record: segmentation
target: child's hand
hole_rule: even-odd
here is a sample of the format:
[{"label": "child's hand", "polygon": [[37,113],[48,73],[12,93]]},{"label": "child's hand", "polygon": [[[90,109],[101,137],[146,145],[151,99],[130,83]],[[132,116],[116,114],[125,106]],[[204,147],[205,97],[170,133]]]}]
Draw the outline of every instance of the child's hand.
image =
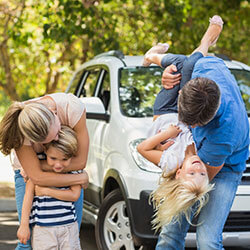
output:
[{"label": "child's hand", "polygon": [[173,125],[171,124],[166,131],[169,133],[170,137],[170,138],[174,138],[177,137],[178,134],[182,131],[177,125]]},{"label": "child's hand", "polygon": [[156,147],[156,151],[157,150],[163,151],[167,149],[172,145],[174,144],[174,141],[166,141],[166,142],[162,144],[158,144]]},{"label": "child's hand", "polygon": [[17,236],[19,240],[22,244],[26,244],[30,237],[30,230],[28,225],[26,226],[19,225],[21,226],[19,227],[17,232]]}]

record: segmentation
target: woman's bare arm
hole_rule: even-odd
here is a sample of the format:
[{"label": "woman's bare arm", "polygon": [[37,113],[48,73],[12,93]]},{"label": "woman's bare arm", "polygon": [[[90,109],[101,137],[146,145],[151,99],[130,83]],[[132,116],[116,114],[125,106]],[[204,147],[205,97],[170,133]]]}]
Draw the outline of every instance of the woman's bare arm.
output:
[{"label": "woman's bare arm", "polygon": [[67,171],[80,170],[85,168],[88,156],[89,144],[89,137],[87,128],[86,123],[86,111],[85,111],[80,119],[73,129],[76,133],[78,142],[78,149],[76,157],[73,157],[71,161],[69,168],[67,168]]},{"label": "woman's bare arm", "polygon": [[86,172],[84,171],[83,173],[79,174],[61,174],[50,172],[45,172],[41,170],[40,162],[39,161],[36,154],[31,146],[27,146],[23,145],[20,149],[16,150],[17,155],[20,162],[25,172],[35,185],[46,186],[56,186],[58,187],[76,185],[83,185],[88,183],[88,176]]}]

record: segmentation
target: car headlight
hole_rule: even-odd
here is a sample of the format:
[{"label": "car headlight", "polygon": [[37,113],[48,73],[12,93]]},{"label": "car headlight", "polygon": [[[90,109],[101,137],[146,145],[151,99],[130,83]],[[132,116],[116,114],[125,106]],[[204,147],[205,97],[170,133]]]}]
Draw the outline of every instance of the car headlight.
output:
[{"label": "car headlight", "polygon": [[144,158],[137,150],[137,145],[142,142],[146,138],[142,138],[134,140],[129,143],[129,147],[133,158],[138,167],[143,170],[150,172],[160,173],[163,171],[153,163]]}]

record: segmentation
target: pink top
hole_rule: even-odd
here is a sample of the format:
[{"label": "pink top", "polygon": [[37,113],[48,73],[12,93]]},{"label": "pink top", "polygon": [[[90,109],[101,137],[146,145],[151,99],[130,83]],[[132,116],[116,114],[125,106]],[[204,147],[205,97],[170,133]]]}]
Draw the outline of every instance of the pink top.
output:
[{"label": "pink top", "polygon": [[[52,94],[46,95],[52,98],[56,104],[56,109],[58,117],[61,123],[61,125],[65,125],[74,128],[77,123],[80,119],[85,109],[84,105],[77,97],[70,93],[69,94],[63,93],[56,93]],[[32,146],[34,150],[38,153],[43,151],[43,149],[42,144],[38,143],[34,143],[30,142],[27,138],[24,141],[24,145],[28,145]],[[13,160],[12,165],[14,170],[17,170],[22,168],[17,156],[15,150],[13,150]],[[42,97],[33,99],[34,101],[38,101]]]}]

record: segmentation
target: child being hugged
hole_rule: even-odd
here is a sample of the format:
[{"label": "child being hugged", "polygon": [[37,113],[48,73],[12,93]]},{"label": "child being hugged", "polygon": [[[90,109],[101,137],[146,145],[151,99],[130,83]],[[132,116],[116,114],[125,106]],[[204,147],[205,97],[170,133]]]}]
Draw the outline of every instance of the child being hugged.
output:
[{"label": "child being hugged", "polygon": [[[53,188],[35,186],[29,178],[26,185],[24,200],[23,203],[21,221],[20,226],[17,232],[17,236],[21,243],[26,244],[26,243],[30,236],[30,226],[34,226],[32,230],[32,247],[34,250],[39,249],[81,249],[79,238],[79,233],[74,203],[79,198],[81,190],[81,185],[73,185],[69,187]],[[52,171],[59,173],[65,171],[70,164],[72,157],[76,155],[77,151],[77,140],[75,132],[70,128],[66,126],[62,126],[59,132],[58,139],[44,145],[47,158],[47,162]]]},{"label": "child being hugged", "polygon": [[[157,229],[172,222],[180,221],[183,213],[191,225],[190,216],[193,204],[197,206],[196,215],[198,215],[201,209],[208,200],[208,192],[214,187],[209,183],[209,179],[206,167],[197,154],[195,144],[190,129],[184,124],[178,121],[177,104],[178,94],[180,90],[191,77],[195,63],[201,58],[207,55],[209,47],[215,44],[222,30],[223,24],[221,17],[215,15],[210,20],[210,24],[202,39],[200,44],[189,57],[182,55],[169,54],[164,54],[168,49],[168,44],[158,44],[150,49],[144,56],[143,66],[149,66],[152,62],[164,68],[171,64],[176,65],[176,71],[182,75],[180,85],[176,85],[171,89],[162,88],[156,98],[154,105],[154,121],[149,131],[149,137],[137,146],[137,151],[148,160],[161,167],[163,171],[158,188],[152,194],[152,199],[156,211],[154,221],[153,219],[154,228]],[[194,126],[200,126],[203,124],[194,124]],[[219,103],[212,104],[217,107]],[[204,82],[208,80],[202,79]],[[218,96],[220,92],[218,88]]]}]

